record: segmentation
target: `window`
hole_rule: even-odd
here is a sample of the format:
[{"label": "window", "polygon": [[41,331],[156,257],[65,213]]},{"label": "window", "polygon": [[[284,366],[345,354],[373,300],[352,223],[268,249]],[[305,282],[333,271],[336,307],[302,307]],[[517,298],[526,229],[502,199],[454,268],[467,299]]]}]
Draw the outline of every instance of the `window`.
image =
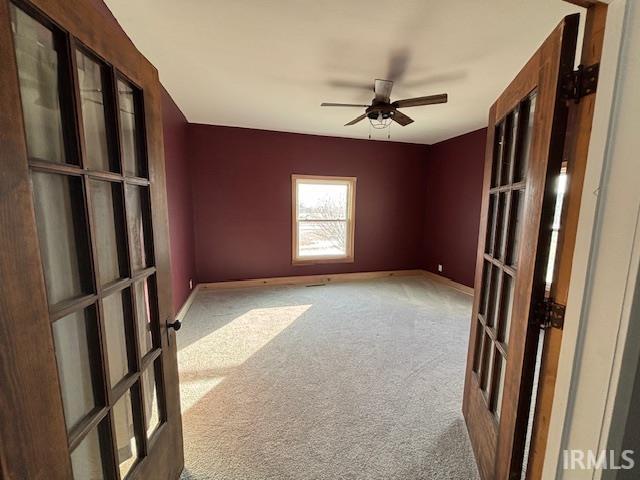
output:
[{"label": "window", "polygon": [[353,262],[354,256],[355,194],[356,177],[333,177],[298,175],[293,174],[292,179],[292,190],[293,196],[292,214],[293,218],[292,237],[293,264],[303,264]]}]

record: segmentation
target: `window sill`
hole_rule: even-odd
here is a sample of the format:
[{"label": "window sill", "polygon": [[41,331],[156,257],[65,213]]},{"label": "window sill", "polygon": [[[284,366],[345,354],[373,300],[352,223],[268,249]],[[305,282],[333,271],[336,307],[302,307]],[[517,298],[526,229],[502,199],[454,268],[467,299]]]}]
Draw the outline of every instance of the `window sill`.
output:
[{"label": "window sill", "polygon": [[313,257],[311,258],[306,258],[302,259],[298,258],[294,258],[292,261],[292,265],[295,266],[314,265],[321,264],[350,263],[354,263],[354,257]]}]

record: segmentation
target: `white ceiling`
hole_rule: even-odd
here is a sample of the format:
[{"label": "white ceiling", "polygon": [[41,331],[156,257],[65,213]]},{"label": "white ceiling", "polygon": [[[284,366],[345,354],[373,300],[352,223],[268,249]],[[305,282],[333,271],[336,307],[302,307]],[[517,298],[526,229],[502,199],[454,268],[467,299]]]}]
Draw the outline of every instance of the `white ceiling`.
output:
[{"label": "white ceiling", "polygon": [[[392,100],[447,92],[450,96],[448,104],[404,109],[416,122],[406,127],[393,125],[390,140],[430,144],[485,126],[490,105],[563,16],[580,9],[560,0],[147,0],[106,0],[114,15],[140,50],[158,69],[162,83],[191,122],[367,139],[370,125],[365,121],[349,128],[342,125],[364,112],[357,108],[320,108],[320,102],[369,103],[373,95],[365,86],[377,78],[389,78],[391,58],[400,59],[395,70],[404,70],[393,89]],[[386,131],[373,131],[373,138],[386,139]]]}]

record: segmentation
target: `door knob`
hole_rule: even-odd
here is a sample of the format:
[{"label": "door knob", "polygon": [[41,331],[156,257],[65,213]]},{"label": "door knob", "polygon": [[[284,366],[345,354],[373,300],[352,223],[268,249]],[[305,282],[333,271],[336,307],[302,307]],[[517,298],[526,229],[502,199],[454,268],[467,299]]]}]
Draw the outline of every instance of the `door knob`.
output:
[{"label": "door knob", "polygon": [[181,323],[179,320],[175,320],[175,321],[171,323],[167,323],[167,327],[169,328],[173,328],[175,330],[173,331],[178,331],[181,327]]}]

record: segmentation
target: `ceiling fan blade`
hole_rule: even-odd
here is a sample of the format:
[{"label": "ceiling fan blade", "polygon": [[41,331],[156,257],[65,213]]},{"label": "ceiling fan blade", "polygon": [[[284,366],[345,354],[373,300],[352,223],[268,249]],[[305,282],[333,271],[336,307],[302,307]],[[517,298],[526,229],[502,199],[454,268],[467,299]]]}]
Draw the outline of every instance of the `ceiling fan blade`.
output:
[{"label": "ceiling fan blade", "polygon": [[386,76],[389,79],[396,82],[402,80],[404,77],[409,65],[410,55],[409,49],[406,47],[400,47],[391,52],[388,69]]},{"label": "ceiling fan blade", "polygon": [[370,105],[360,104],[356,104],[336,103],[332,103],[324,102],[320,106],[327,107],[359,107],[366,108]]},{"label": "ceiling fan blade", "polygon": [[376,79],[374,83],[375,100],[386,103],[390,102],[390,96],[393,85],[393,81],[387,80]]},{"label": "ceiling fan blade", "polygon": [[392,117],[393,120],[403,126],[405,126],[409,124],[414,122],[415,121],[408,116],[401,112],[397,110],[395,110]]},{"label": "ceiling fan blade", "polygon": [[440,94],[438,95],[434,95],[414,98],[395,101],[392,105],[398,108],[402,108],[418,106],[446,103],[448,99],[447,94]]},{"label": "ceiling fan blade", "polygon": [[367,117],[367,115],[366,113],[359,116],[353,120],[344,125],[346,126],[350,126],[355,124],[361,121]]}]

